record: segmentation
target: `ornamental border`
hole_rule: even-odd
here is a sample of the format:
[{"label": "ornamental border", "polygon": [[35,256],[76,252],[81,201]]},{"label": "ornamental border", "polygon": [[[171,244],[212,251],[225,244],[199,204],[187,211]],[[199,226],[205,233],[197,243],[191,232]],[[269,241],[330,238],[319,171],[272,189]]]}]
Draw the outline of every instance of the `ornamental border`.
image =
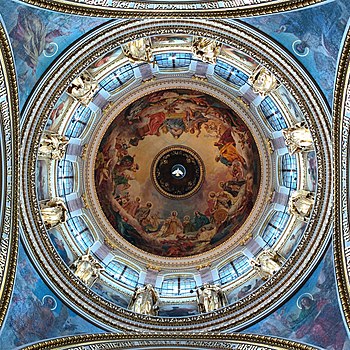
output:
[{"label": "ornamental border", "polygon": [[[2,199],[0,217],[0,226],[1,230],[0,235],[0,329],[4,322],[9,305],[13,289],[16,269],[18,246],[18,185],[19,181],[18,156],[19,142],[18,144],[19,124],[19,104],[16,79],[15,66],[10,44],[6,33],[4,24],[0,20],[0,120],[1,128],[0,147],[1,153],[0,157],[4,156],[0,164]],[[4,164],[4,169],[1,168]]]},{"label": "ornamental border", "polygon": [[[22,133],[23,148],[22,163],[29,165],[22,168],[21,189],[21,218],[25,232],[25,242],[31,255],[43,277],[56,289],[66,302],[97,324],[107,329],[131,330],[162,331],[170,328],[175,331],[200,331],[204,327],[211,331],[240,329],[261,318],[294,292],[315,266],[327,245],[330,235],[332,208],[332,168],[331,149],[323,145],[330,145],[330,135],[329,110],[319,90],[291,55],[282,50],[271,41],[242,23],[237,22],[176,20],[172,21],[145,20],[138,22],[127,21],[120,24],[110,23],[95,32],[98,37],[97,42],[91,34],[79,44],[83,45],[78,55],[69,50],[62,59],[63,64],[52,67],[46,77],[45,84],[41,82],[31,99],[25,112]],[[183,318],[167,318],[137,314],[117,306],[99,297],[78,279],[61,261],[57,253],[52,251],[52,247],[42,220],[36,198],[35,183],[35,162],[40,137],[47,119],[59,96],[67,87],[74,77],[69,75],[69,71],[76,71],[77,75],[104,53],[123,43],[142,37],[165,33],[191,34],[215,39],[228,44],[250,55],[268,69],[290,90],[306,119],[315,144],[318,168],[318,183],[314,210],[300,244],[293,254],[277,274],[257,290],[238,302],[210,313]],[[94,54],[88,53],[93,48]]]},{"label": "ornamental border", "polygon": [[[350,279],[350,258],[349,211],[349,190],[349,179],[350,163],[349,158],[350,116],[350,64],[349,60],[350,48],[350,29],[348,29],[339,61],[338,70],[335,85],[335,89],[333,111],[333,122],[334,128],[333,133],[334,155],[334,180],[335,214],[334,219],[335,223],[334,238],[334,248],[335,266],[339,295],[345,318],[350,329],[350,287],[349,283]],[[345,116],[346,111],[349,115]]]},{"label": "ornamental border", "polygon": [[[136,1],[124,0],[110,0],[112,6],[83,4],[83,0],[21,0],[27,4],[54,11],[78,15],[93,16],[111,18],[132,18],[136,19],[147,18],[168,18],[172,19],[177,18],[181,19],[188,18],[233,18],[253,16],[270,14],[298,9],[304,7],[314,5],[321,3],[326,0],[271,0],[266,4],[257,4],[232,7],[229,6],[220,8],[218,1],[211,0],[194,2],[193,0],[190,4],[182,3],[174,4],[164,1],[148,1],[140,0]],[[220,3],[234,3],[238,0],[227,0]],[[100,2],[108,4],[108,0],[97,0]],[[198,10],[194,9],[201,6],[204,8]],[[198,12],[195,15],[194,11]]]},{"label": "ornamental border", "polygon": [[72,336],[44,341],[22,348],[24,350],[34,350],[55,349],[70,350],[125,349],[143,349],[153,348],[156,346],[174,346],[179,348],[184,347],[195,347],[195,349],[224,349],[247,350],[287,350],[291,349],[298,350],[317,350],[315,347],[294,341],[274,337],[251,334],[211,334],[207,333],[197,334],[184,333],[186,334],[173,333],[147,334],[143,333],[121,334],[108,334],[95,334]]}]

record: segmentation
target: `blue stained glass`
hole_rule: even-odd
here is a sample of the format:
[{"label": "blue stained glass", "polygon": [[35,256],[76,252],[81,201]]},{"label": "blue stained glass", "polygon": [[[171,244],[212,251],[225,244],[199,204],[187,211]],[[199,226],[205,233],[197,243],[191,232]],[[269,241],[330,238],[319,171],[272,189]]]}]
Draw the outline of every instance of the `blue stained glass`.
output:
[{"label": "blue stained glass", "polygon": [[294,155],[286,154],[282,156],[282,167],[281,171],[282,175],[282,185],[288,188],[295,190],[297,187],[297,169],[296,156]]},{"label": "blue stained glass", "polygon": [[187,53],[163,53],[165,54],[160,54],[154,55],[154,57],[155,61],[160,69],[164,68],[169,69],[173,68],[172,69],[189,67],[191,63],[192,55],[193,54]]},{"label": "blue stained glass", "polygon": [[240,87],[246,83],[249,77],[243,72],[239,70],[233,66],[223,61],[219,60],[218,60],[214,68],[214,72],[221,77],[239,87]]},{"label": "blue stained glass", "polygon": [[285,212],[277,211],[272,217],[262,234],[262,237],[265,242],[271,247],[280,236],[284,229],[289,218],[289,214]]},{"label": "blue stained glass", "polygon": [[181,276],[177,277],[165,278],[162,284],[161,290],[161,294],[164,295],[179,295],[188,294],[195,290],[196,288],[196,283],[193,277],[179,277]]},{"label": "blue stained glass", "polygon": [[70,138],[78,138],[83,132],[86,127],[91,116],[92,112],[88,107],[82,105],[77,108],[72,117],[70,121],[67,129],[64,135]]},{"label": "blue stained glass", "polygon": [[221,284],[225,284],[230,282],[236,279],[251,269],[251,264],[250,266],[249,260],[245,255],[241,255],[221,268],[219,270],[219,275]]},{"label": "blue stained glass", "polygon": [[278,131],[287,128],[287,125],[281,113],[274,102],[273,101],[268,95],[261,103],[260,106],[262,112],[268,122],[275,131]]},{"label": "blue stained glass", "polygon": [[74,179],[73,164],[69,161],[65,160],[61,160],[58,162],[57,171],[57,185],[58,193],[60,197],[63,197],[73,192],[74,183]]},{"label": "blue stained glass", "polygon": [[139,276],[138,272],[129,267],[122,263],[115,260],[114,260],[108,264],[105,268],[105,269],[107,273],[118,281],[122,282],[122,283],[132,287],[136,287],[138,282]]},{"label": "blue stained glass", "polygon": [[121,67],[120,67],[111,73],[99,83],[106,91],[111,92],[113,91],[124,84],[132,78],[134,77],[134,73],[133,68],[130,64],[127,64]]},{"label": "blue stained glass", "polygon": [[83,251],[86,251],[86,249],[92,246],[94,242],[94,238],[88,227],[85,222],[81,217],[73,217],[67,220],[67,224],[71,233],[73,234]]}]

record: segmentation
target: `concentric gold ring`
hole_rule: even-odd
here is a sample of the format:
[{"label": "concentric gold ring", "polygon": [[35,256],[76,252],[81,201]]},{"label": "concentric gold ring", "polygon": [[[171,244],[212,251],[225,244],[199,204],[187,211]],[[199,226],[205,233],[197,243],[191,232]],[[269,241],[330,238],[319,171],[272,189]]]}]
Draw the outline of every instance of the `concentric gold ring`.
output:
[{"label": "concentric gold ring", "polygon": [[[202,185],[205,177],[205,169],[203,161],[199,155],[192,149],[188,147],[180,145],[166,147],[157,154],[151,165],[151,178],[156,189],[165,197],[176,200],[188,198],[198,192]],[[171,170],[180,160],[180,163],[185,169],[186,174],[178,174],[182,178],[177,179],[172,176]]]}]

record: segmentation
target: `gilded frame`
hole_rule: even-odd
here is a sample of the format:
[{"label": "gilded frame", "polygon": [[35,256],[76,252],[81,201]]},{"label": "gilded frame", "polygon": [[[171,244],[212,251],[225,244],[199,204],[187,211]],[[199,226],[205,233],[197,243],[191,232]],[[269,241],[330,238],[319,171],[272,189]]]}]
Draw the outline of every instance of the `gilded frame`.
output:
[{"label": "gilded frame", "polygon": [[335,218],[334,248],[335,260],[335,264],[339,294],[346,322],[350,329],[350,245],[349,222],[350,222],[349,211],[350,206],[349,193],[350,164],[349,157],[350,109],[350,63],[349,59],[350,51],[350,29],[348,29],[340,57],[335,87],[334,103],[333,108],[333,116],[334,130],[333,134],[334,154],[334,174]]},{"label": "gilded frame", "polygon": [[18,245],[18,176],[19,170],[17,166],[19,164],[18,160],[19,106],[15,68],[10,44],[5,29],[4,24],[0,21],[0,173],[1,195],[0,218],[0,324],[0,328],[3,324],[10,301],[14,283],[17,259]]},{"label": "gilded frame", "polygon": [[183,348],[188,349],[192,348],[197,349],[224,349],[247,350],[287,350],[291,349],[298,350],[316,350],[316,348],[308,345],[284,339],[252,334],[211,334],[207,333],[197,334],[184,334],[164,333],[156,335],[155,334],[135,333],[133,334],[99,334],[75,336],[55,339],[44,341],[28,346],[22,349],[29,350],[56,349],[69,350],[121,349],[162,349],[170,347],[174,350]]},{"label": "gilded frame", "polygon": [[184,1],[178,1],[178,3],[170,3],[165,0],[160,1],[154,0],[149,1],[141,0],[134,1],[130,0],[118,1],[120,0],[79,0],[23,0],[23,2],[50,10],[80,15],[84,15],[115,18],[232,18],[271,14],[284,11],[288,11],[320,3],[325,0],[252,0],[253,4],[246,5],[242,0],[233,0],[223,1],[219,6],[218,1],[211,0],[193,1],[189,3]]}]

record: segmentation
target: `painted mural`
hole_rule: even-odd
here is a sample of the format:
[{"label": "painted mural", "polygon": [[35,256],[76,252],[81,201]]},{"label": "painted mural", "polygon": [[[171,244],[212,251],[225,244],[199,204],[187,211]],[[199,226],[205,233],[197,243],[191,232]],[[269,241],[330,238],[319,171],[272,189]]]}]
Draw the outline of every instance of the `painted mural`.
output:
[{"label": "painted mural", "polygon": [[242,65],[246,67],[250,70],[254,71],[258,65],[257,61],[256,61],[251,57],[247,55],[241,51],[234,48],[230,46],[224,45],[223,44],[221,50],[220,54],[225,57],[228,57],[229,59],[233,59],[238,62],[239,62],[239,65]]},{"label": "painted mural", "polygon": [[[251,211],[257,196],[260,180],[260,163],[256,144],[248,128],[234,112],[214,98],[197,91],[187,90],[166,90],[146,96],[132,104],[119,115],[110,126],[100,145],[95,164],[95,181],[97,193],[104,213],[115,229],[130,243],[150,253],[169,257],[194,255],[206,251],[221,243],[239,229]],[[180,200],[167,198],[157,191],[151,180],[151,164],[161,149],[175,145],[185,145],[195,151],[202,159],[205,169],[205,178],[199,191],[189,198]]]},{"label": "painted mural", "polygon": [[36,170],[36,177],[37,175],[36,182],[36,186],[38,197],[39,200],[43,200],[49,198],[49,190],[48,175],[48,171],[47,164],[45,160],[39,160],[37,161]]},{"label": "painted mural", "polygon": [[191,36],[179,35],[161,35],[159,36],[155,36],[151,38],[153,48],[154,47],[175,46],[191,46],[192,41],[192,37]]},{"label": "painted mural", "polygon": [[198,307],[196,303],[179,303],[175,305],[173,304],[166,305],[166,304],[160,306],[159,312],[159,316],[168,317],[181,317],[190,316],[198,314]]},{"label": "painted mural", "polygon": [[294,231],[292,233],[288,238],[288,239],[281,249],[280,254],[287,259],[292,253],[297,246],[306,228],[306,223],[302,223],[300,227]]},{"label": "painted mural", "polygon": [[236,288],[235,288],[227,294],[227,299],[229,303],[230,304],[231,304],[245,297],[260,287],[264,282],[260,277],[258,277],[249,280],[243,284]]},{"label": "painted mural", "polygon": [[87,69],[91,75],[96,76],[108,66],[116,62],[122,58],[125,57],[122,53],[122,50],[119,46],[118,48],[105,54],[97,60]]},{"label": "painted mural", "polygon": [[316,192],[317,180],[317,164],[316,153],[314,151],[307,153],[307,180],[308,188],[312,191]]},{"label": "painted mural", "polygon": [[99,295],[109,301],[110,301],[115,304],[124,308],[127,308],[131,295],[127,296],[114,288],[111,287],[106,283],[100,280],[95,283],[94,284],[91,289]]},{"label": "painted mural", "polygon": [[279,85],[278,90],[279,95],[287,108],[293,117],[295,119],[299,122],[303,121],[304,119],[303,114],[300,109],[294,98],[293,98],[284,85]]},{"label": "painted mural", "polygon": [[335,0],[316,6],[301,10],[279,14],[244,19],[242,20],[256,27],[276,40],[287,48],[308,70],[319,85],[331,106],[332,102],[333,88],[336,70],[337,59],[344,32],[350,13],[349,1],[345,0]]},{"label": "painted mural", "polygon": [[45,284],[34,269],[25,252],[20,244],[17,272],[14,291],[6,322],[4,326],[1,330],[0,339],[0,349],[13,349],[22,345],[42,340],[60,336],[64,336],[87,333],[100,333],[104,331],[99,329],[78,316],[65,305],[60,300]]},{"label": "painted mural", "polygon": [[56,229],[54,228],[49,230],[49,236],[51,241],[57,252],[60,256],[66,265],[69,266],[73,263],[74,259],[72,252],[66,246],[65,240],[64,239],[61,233]]},{"label": "painted mural", "polygon": [[53,131],[57,131],[59,126],[63,119],[70,106],[72,105],[73,99],[66,93],[65,93],[60,96],[49,116],[47,123],[45,127],[48,130]]},{"label": "painted mural", "polygon": [[245,332],[266,335],[276,336],[317,346],[322,349],[333,350],[350,350],[350,340],[346,332],[343,322],[338,300],[335,279],[332,248],[329,248],[323,260],[306,283],[285,305],[262,321],[243,331]]},{"label": "painted mural", "polygon": [[93,18],[63,14],[27,6],[11,0],[0,0],[1,12],[2,18],[5,23],[11,42],[15,58],[19,89],[20,104],[21,108],[37,81],[53,61],[74,41],[90,30],[95,28],[106,21],[106,19]]}]

